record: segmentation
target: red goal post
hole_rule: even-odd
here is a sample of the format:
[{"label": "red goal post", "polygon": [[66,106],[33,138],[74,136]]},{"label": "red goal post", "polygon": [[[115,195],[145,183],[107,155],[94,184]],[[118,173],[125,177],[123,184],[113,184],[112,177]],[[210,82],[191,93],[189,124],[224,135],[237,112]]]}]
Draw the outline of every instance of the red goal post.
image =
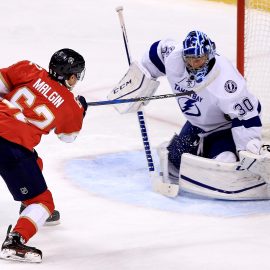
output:
[{"label": "red goal post", "polygon": [[[270,0],[238,0],[237,3],[237,69],[243,74],[246,79],[249,90],[257,96],[261,101],[263,112],[262,118],[263,120],[263,124],[266,128],[270,128]],[[267,136],[270,138],[270,132]]]},{"label": "red goal post", "polygon": [[244,75],[244,44],[245,24],[245,0],[238,0],[237,3],[237,67],[241,74]]}]

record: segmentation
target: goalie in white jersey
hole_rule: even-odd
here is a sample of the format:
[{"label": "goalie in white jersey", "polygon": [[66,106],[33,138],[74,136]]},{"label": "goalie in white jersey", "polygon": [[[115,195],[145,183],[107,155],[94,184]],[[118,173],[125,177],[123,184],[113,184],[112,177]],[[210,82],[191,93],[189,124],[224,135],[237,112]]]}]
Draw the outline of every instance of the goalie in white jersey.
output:
[{"label": "goalie in white jersey", "polygon": [[[262,152],[261,141],[262,124],[260,119],[261,105],[257,98],[248,91],[245,79],[226,58],[217,54],[215,45],[205,33],[198,31],[191,31],[181,44],[169,39],[158,41],[152,44],[139,63],[134,62],[127,73],[107,98],[112,99],[117,99],[125,97],[152,96],[159,85],[156,79],[162,76],[166,76],[174,93],[182,93],[183,95],[177,97],[179,108],[187,120],[178,135],[173,136],[170,142],[164,143],[158,150],[164,182],[180,185],[182,189],[210,197],[226,199],[259,199],[270,198],[266,182],[270,184],[270,156],[266,157],[263,152],[268,152],[269,148]],[[145,103],[137,103],[117,105],[116,109],[121,113],[134,112],[140,109]]]},{"label": "goalie in white jersey", "polygon": [[169,166],[171,173],[178,177],[178,172],[181,160],[182,153],[189,153],[224,162],[235,162],[238,158],[238,151],[245,150],[258,154],[261,144],[261,132],[262,126],[259,114],[261,110],[260,104],[257,98],[248,91],[245,80],[242,76],[226,58],[217,54],[215,43],[211,41],[207,35],[199,31],[192,31],[187,36],[181,45],[171,40],[162,40],[154,43],[144,56],[141,62],[142,66],[155,78],[166,75],[172,89],[174,93],[186,92],[194,89],[195,93],[189,96],[182,96],[177,98],[178,104],[187,121],[181,130],[179,135],[175,135],[167,146],[163,147],[168,149]]}]

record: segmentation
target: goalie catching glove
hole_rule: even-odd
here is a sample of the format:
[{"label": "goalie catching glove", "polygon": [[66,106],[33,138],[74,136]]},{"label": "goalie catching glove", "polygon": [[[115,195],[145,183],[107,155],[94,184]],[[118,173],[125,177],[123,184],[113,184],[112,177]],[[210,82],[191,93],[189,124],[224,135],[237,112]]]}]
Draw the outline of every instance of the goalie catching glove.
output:
[{"label": "goalie catching glove", "polygon": [[[110,92],[108,96],[108,100],[125,99],[132,98],[145,97],[149,97],[153,95],[156,91],[160,83],[151,77],[149,73],[142,67],[136,62],[133,62],[130,66],[128,71],[115,88]],[[143,105],[147,105],[149,101],[138,101],[140,102],[118,104],[114,106],[118,112],[122,114],[127,113],[136,112],[140,110]]]}]

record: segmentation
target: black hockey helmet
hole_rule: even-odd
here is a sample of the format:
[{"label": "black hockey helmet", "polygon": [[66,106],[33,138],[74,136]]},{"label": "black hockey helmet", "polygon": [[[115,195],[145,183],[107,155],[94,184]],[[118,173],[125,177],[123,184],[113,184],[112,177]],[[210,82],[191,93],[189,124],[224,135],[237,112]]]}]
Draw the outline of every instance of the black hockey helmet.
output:
[{"label": "black hockey helmet", "polygon": [[85,63],[84,59],[80,54],[73,50],[71,49],[66,48],[59,50],[52,55],[49,65],[49,73],[52,78],[64,84],[66,79],[67,81],[70,77],[70,76],[74,74],[77,78],[78,80],[82,80],[84,76],[85,68]]}]

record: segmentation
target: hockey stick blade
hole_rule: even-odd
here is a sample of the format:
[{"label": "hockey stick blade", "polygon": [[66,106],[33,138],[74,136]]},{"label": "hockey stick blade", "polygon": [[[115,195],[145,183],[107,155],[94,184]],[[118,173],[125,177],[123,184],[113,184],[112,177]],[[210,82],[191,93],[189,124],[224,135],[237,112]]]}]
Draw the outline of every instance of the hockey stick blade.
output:
[{"label": "hockey stick blade", "polygon": [[154,96],[146,97],[142,97],[126,99],[119,99],[102,101],[92,102],[87,102],[87,105],[90,106],[110,105],[114,104],[118,104],[134,102],[148,101],[151,100],[162,99],[175,97],[191,95],[191,94],[196,93],[193,91],[189,91],[180,93],[172,94],[166,94]]},{"label": "hockey stick blade", "polygon": [[179,192],[180,186],[176,184],[164,183],[162,177],[155,174],[151,174],[151,182],[153,191],[154,191],[168,197],[173,197],[171,198],[177,197]]}]

